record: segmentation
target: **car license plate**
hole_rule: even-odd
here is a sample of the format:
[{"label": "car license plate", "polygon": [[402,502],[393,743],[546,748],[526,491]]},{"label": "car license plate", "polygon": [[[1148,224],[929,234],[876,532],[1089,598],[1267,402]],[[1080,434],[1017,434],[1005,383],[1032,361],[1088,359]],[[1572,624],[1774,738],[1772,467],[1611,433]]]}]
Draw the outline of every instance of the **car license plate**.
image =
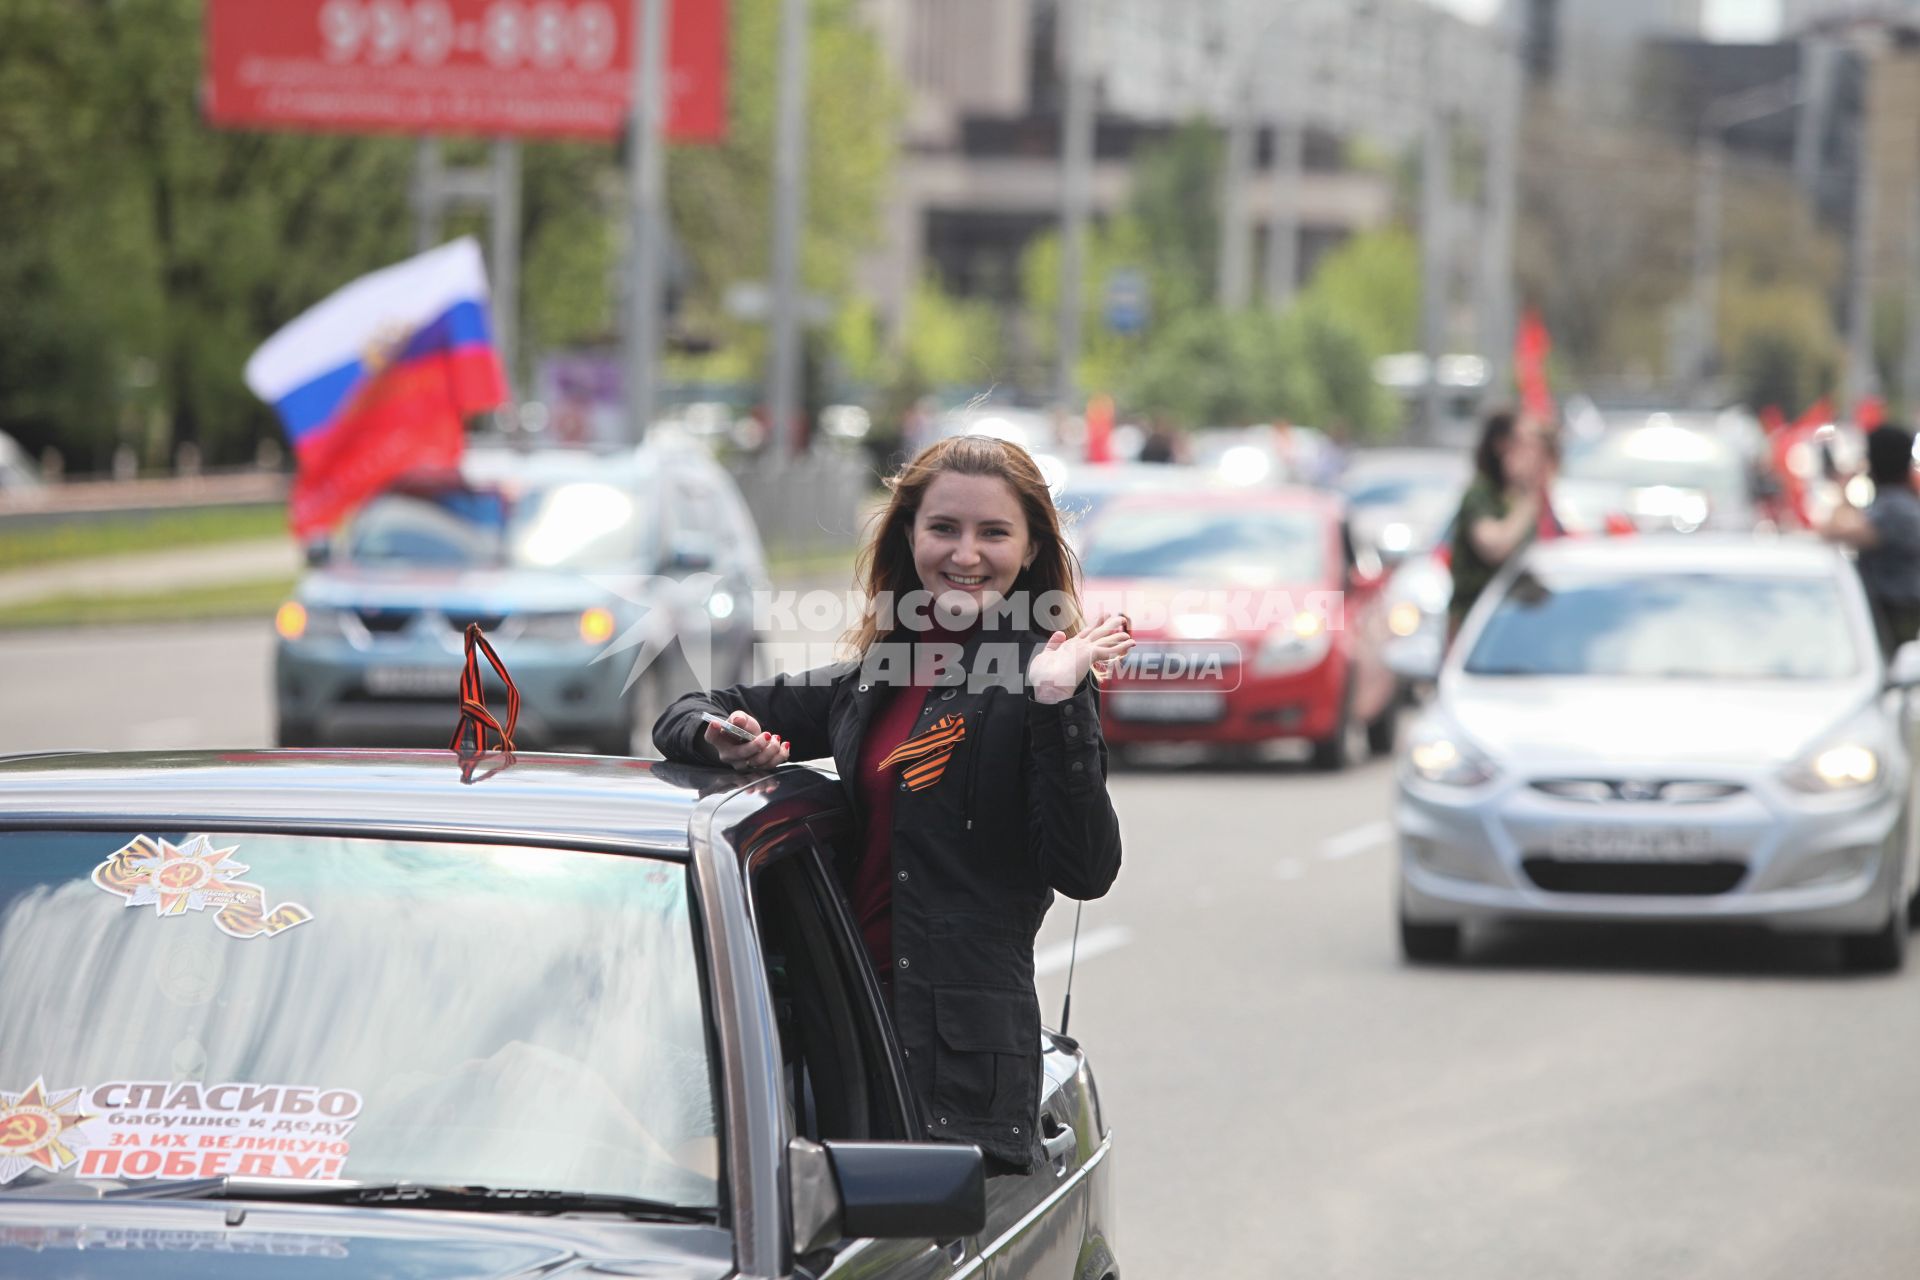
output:
[{"label": "car license plate", "polygon": [[1224,717],[1226,704],[1224,694],[1213,691],[1116,691],[1109,695],[1108,706],[1112,715],[1118,719],[1137,721],[1194,722],[1212,722]]},{"label": "car license plate", "polygon": [[1553,857],[1573,861],[1684,861],[1705,859],[1714,856],[1718,850],[1710,827],[1601,826],[1567,826],[1553,829],[1548,846]]},{"label": "car license plate", "polygon": [[457,694],[461,669],[454,667],[405,666],[377,666],[366,669],[363,681],[370,693],[392,696]]}]

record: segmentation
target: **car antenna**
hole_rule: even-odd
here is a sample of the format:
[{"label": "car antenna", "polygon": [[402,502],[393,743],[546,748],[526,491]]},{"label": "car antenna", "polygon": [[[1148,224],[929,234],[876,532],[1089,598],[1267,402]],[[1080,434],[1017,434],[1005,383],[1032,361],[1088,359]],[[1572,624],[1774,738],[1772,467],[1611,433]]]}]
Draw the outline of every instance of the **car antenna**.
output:
[{"label": "car antenna", "polygon": [[1067,1037],[1070,1014],[1072,981],[1082,914],[1084,910],[1084,901],[1076,902],[1076,913],[1069,958],[1066,986],[1059,1032],[1062,1037]]}]

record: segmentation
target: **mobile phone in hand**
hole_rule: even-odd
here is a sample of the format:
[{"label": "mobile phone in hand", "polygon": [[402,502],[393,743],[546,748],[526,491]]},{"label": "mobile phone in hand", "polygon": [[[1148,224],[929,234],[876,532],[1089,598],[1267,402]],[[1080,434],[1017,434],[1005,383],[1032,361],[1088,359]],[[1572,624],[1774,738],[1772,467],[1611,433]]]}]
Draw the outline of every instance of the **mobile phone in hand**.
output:
[{"label": "mobile phone in hand", "polygon": [[757,741],[757,736],[726,718],[710,712],[702,714],[702,719],[709,724],[716,725],[736,741],[749,744]]}]

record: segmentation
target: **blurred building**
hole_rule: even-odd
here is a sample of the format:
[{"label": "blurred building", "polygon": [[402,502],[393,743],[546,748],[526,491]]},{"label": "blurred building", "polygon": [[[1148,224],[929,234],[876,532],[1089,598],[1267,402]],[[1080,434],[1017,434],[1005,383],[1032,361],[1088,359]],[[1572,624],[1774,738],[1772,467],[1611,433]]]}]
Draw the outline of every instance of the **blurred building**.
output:
[{"label": "blurred building", "polygon": [[[1304,126],[1304,159],[1296,186],[1298,277],[1306,279],[1322,253],[1355,232],[1387,222],[1395,208],[1394,162],[1412,145],[1430,108],[1453,113],[1477,132],[1497,105],[1499,32],[1447,16],[1417,0],[1213,0],[1087,0],[1091,10],[1086,56],[1096,76],[1097,121],[1091,202],[1096,218],[1121,211],[1130,199],[1132,157],[1192,118],[1225,121],[1240,92],[1257,130],[1248,200],[1261,248],[1250,268],[1257,281],[1277,209],[1274,125],[1283,120]],[[929,271],[961,295],[1011,302],[1019,295],[1019,258],[1035,237],[1057,226],[1060,206],[1062,88],[1055,37],[1056,0],[864,0],[867,15],[911,97],[884,249],[865,264],[863,282],[897,325],[915,281]],[[1462,243],[1477,235],[1476,216],[1468,209],[1455,223]]]},{"label": "blurred building", "polygon": [[1619,122],[1635,114],[1636,65],[1642,45],[1650,39],[1700,37],[1702,0],[1505,0],[1517,13],[1531,83],[1552,92],[1564,108],[1600,122]]},{"label": "blurred building", "polygon": [[1854,19],[1913,21],[1920,18],[1920,0],[1780,0],[1782,34],[1791,37],[1813,26]]},{"label": "blurred building", "polygon": [[1793,176],[1823,224],[1844,232],[1852,223],[1861,123],[1866,106],[1867,62],[1861,50],[1830,41],[1806,39],[1759,44],[1729,44],[1692,39],[1648,41],[1635,80],[1639,95],[1638,119],[1684,142],[1697,142],[1711,126],[1730,158],[1771,165]]}]

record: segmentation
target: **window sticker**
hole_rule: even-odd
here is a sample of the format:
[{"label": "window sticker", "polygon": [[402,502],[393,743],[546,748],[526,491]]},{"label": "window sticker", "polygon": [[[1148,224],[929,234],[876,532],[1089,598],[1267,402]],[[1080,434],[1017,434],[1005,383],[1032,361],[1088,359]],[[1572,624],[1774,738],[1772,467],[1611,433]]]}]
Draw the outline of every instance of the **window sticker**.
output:
[{"label": "window sticker", "polygon": [[350,1151],[349,1138],[362,1107],[361,1094],[343,1089],[233,1083],[208,1086],[193,1082],[122,1081],[50,1091],[40,1079],[18,1094],[0,1091],[0,1186],[36,1169],[55,1174],[77,1165],[77,1178],[184,1180],[228,1175],[309,1179],[339,1178]]},{"label": "window sticker", "polygon": [[70,1167],[80,1158],[78,1153],[91,1145],[95,1136],[89,1129],[96,1117],[80,1113],[78,1104],[84,1089],[71,1088],[49,1091],[39,1078],[28,1089],[15,1095],[0,1090],[0,1186],[34,1169],[55,1173]]},{"label": "window sticker", "polygon": [[122,898],[126,908],[152,906],[162,918],[214,909],[214,923],[223,933],[236,938],[271,937],[314,918],[302,904],[290,902],[268,909],[263,888],[240,880],[250,868],[232,859],[239,846],[215,848],[209,835],[196,835],[177,846],[165,839],[138,835],[94,869],[91,879],[99,888]]}]

